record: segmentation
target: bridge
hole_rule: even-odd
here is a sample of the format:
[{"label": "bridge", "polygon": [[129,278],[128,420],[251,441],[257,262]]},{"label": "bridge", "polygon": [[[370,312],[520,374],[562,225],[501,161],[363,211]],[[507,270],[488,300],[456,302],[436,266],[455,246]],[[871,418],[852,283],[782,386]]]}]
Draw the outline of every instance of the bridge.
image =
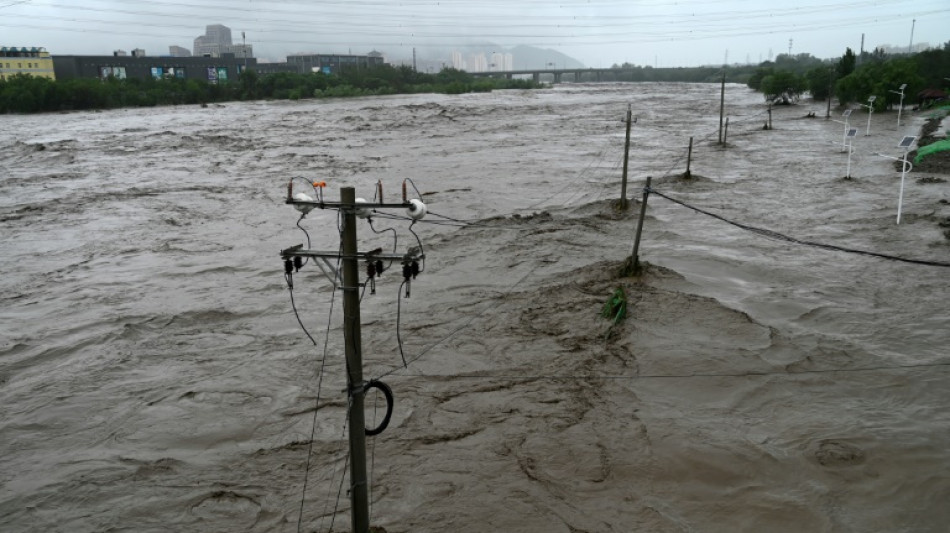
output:
[{"label": "bridge", "polygon": [[530,75],[535,83],[540,82],[541,75],[549,75],[553,77],[555,83],[561,83],[566,75],[571,78],[570,81],[578,82],[585,78],[589,81],[603,81],[604,74],[609,73],[616,77],[617,74],[634,71],[633,69],[611,68],[563,68],[561,69],[551,68],[545,69],[531,69],[521,70],[497,71],[467,72],[474,77],[502,77],[510,79],[516,76],[525,76]]},{"label": "bridge", "polygon": [[504,71],[489,71],[467,72],[472,76],[481,78],[490,77],[511,79],[517,76],[531,76],[534,82],[539,83],[542,76],[553,79],[554,83],[571,82],[634,81],[707,82],[718,82],[723,68],[712,66],[688,67],[667,67],[633,66],[631,67],[603,68],[553,68],[527,69]]}]

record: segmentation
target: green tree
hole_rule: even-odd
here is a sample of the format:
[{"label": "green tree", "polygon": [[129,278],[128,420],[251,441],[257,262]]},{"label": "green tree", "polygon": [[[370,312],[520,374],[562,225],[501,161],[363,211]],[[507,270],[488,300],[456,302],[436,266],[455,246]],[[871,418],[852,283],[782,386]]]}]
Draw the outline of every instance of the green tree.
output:
[{"label": "green tree", "polygon": [[766,100],[772,100],[784,94],[791,96],[799,96],[805,89],[806,85],[803,78],[787,71],[780,71],[765,77],[761,83],[761,91],[764,93]]},{"label": "green tree", "polygon": [[857,59],[853,51],[848,47],[844,55],[840,59],[837,64],[837,77],[840,79],[852,73],[855,69]]},{"label": "green tree", "polygon": [[811,94],[814,100],[822,101],[830,97],[832,93],[832,84],[834,80],[834,69],[823,66],[811,69],[805,75],[808,90]]}]

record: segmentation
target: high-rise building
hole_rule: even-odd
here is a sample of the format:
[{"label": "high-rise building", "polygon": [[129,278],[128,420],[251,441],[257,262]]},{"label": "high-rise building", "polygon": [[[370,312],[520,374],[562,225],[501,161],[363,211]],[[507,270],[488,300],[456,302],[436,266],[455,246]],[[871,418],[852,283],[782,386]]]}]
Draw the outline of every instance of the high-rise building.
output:
[{"label": "high-rise building", "polygon": [[452,51],[452,64],[454,69],[461,70],[466,70],[466,64],[463,58],[462,53],[457,51]]},{"label": "high-rise building", "polygon": [[197,37],[194,42],[194,55],[199,57],[203,56],[220,57],[221,54],[228,52],[224,48],[232,45],[231,31],[228,27],[221,25],[207,25],[205,35]]}]

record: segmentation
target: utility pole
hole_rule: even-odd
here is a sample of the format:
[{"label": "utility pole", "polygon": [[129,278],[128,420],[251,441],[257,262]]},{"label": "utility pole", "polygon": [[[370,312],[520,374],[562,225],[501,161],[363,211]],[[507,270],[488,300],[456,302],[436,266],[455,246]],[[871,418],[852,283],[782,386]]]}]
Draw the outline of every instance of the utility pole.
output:
[{"label": "utility pole", "polygon": [[721,96],[720,117],[719,138],[718,140],[719,144],[723,144],[723,129],[724,107],[724,97],[725,75],[725,66],[722,73],[721,92]]},{"label": "utility pole", "polygon": [[[357,248],[357,211],[379,208],[407,208],[414,219],[418,219],[425,215],[425,205],[416,200],[398,204],[374,203],[356,203],[354,187],[341,187],[341,202],[316,201],[304,195],[302,199],[292,195],[292,181],[286,203],[293,205],[305,213],[316,207],[323,208],[340,209],[343,218],[342,241],[342,251],[326,251],[304,250],[300,244],[281,251],[287,274],[292,271],[292,262],[298,262],[301,257],[328,259],[333,258],[341,260],[344,315],[344,329],[348,406],[350,482],[352,533],[369,533],[369,503],[366,464],[366,436],[368,431],[365,425],[364,398],[368,388],[381,386],[379,381],[363,382],[362,366],[359,260],[363,259],[369,261],[382,260],[401,261],[406,265],[424,256],[412,249],[405,254],[384,253],[379,249],[367,252],[359,252]],[[388,413],[386,421],[370,435],[378,434],[388,422]],[[391,401],[387,408],[390,415],[392,407]],[[334,272],[334,281],[339,276]]]},{"label": "utility pole", "polygon": [[626,133],[624,155],[622,178],[622,188],[620,202],[620,210],[627,210],[627,199],[626,195],[628,172],[628,161],[632,115],[631,105],[629,103],[626,115]]},{"label": "utility pole", "polygon": [[246,40],[246,36],[245,31],[242,31],[242,48],[244,59],[244,72],[248,71],[247,70],[247,55]]},{"label": "utility pole", "polygon": [[908,54],[912,53],[913,41],[913,36],[916,19],[912,19],[912,27],[910,35],[910,41],[908,49]]},{"label": "utility pole", "polygon": [[368,490],[366,467],[365,440],[364,391],[362,371],[358,258],[355,201],[355,188],[344,186],[341,190],[341,200],[343,213],[342,256],[344,304],[344,327],[345,351],[349,400],[349,434],[351,477],[350,490],[352,506],[352,532],[363,533],[369,531]]}]

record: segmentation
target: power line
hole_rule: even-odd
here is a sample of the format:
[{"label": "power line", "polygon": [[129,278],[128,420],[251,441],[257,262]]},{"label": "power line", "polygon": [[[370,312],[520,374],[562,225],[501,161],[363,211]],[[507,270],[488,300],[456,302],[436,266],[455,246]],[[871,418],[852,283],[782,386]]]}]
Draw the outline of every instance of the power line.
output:
[{"label": "power line", "polygon": [[937,261],[907,258],[876,252],[856,249],[794,238],[776,231],[740,223],[726,218],[722,216],[683,202],[651,188],[648,191],[670,201],[688,208],[699,213],[715,218],[739,228],[768,238],[790,242],[796,244],[842,252],[876,257],[884,259],[922,265],[942,267],[950,267],[950,263]]},{"label": "power line", "polygon": [[950,362],[936,362],[904,365],[886,365],[833,369],[806,369],[791,371],[755,371],[732,373],[706,373],[632,374],[620,375],[596,374],[448,374],[402,373],[402,377],[436,378],[442,380],[450,379],[467,380],[543,381],[625,381],[675,379],[743,378],[752,377],[791,377],[803,375],[892,371],[913,370],[950,367]]}]

